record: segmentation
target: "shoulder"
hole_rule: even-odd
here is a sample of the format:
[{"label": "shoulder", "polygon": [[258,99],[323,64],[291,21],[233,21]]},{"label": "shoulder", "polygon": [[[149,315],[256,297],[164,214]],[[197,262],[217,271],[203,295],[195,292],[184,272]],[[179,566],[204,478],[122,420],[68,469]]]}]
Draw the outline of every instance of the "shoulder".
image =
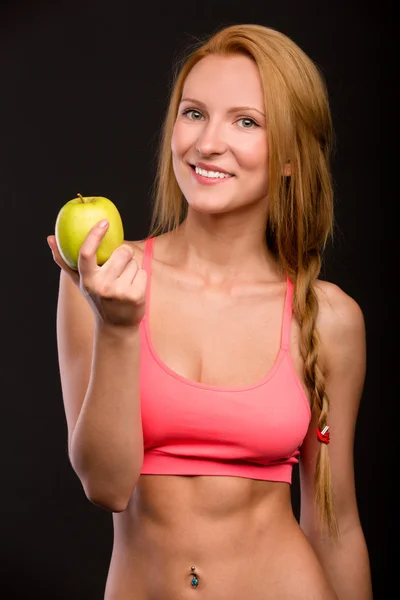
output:
[{"label": "shoulder", "polygon": [[[168,254],[167,250],[170,246],[171,237],[171,232],[166,232],[168,233],[163,233],[156,236],[156,243],[154,244],[153,255],[152,257],[154,262],[159,262],[163,263]],[[124,240],[124,244],[128,245],[134,250],[136,259],[140,268],[142,268],[145,249],[146,243],[151,236],[149,236],[141,240],[132,241]]]},{"label": "shoulder", "polygon": [[343,333],[350,330],[364,326],[364,319],[362,310],[357,302],[337,285],[327,281],[317,280],[315,285],[319,306],[319,313],[320,321],[319,326],[332,335],[332,334]]},{"label": "shoulder", "polygon": [[317,324],[321,346],[321,355],[328,370],[332,369],[334,365],[340,362],[349,362],[355,357],[363,355],[365,344],[365,324],[363,312],[358,303],[338,286],[330,282],[318,280],[315,286],[319,305]]}]

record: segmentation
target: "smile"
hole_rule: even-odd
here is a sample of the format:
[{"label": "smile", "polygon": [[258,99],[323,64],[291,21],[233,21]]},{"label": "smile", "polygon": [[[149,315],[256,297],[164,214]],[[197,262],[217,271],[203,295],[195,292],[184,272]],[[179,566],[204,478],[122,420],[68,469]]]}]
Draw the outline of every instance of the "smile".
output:
[{"label": "smile", "polygon": [[225,182],[233,177],[233,175],[216,171],[209,171],[202,169],[198,167],[191,166],[192,171],[194,179],[199,183],[207,185],[211,185]]}]

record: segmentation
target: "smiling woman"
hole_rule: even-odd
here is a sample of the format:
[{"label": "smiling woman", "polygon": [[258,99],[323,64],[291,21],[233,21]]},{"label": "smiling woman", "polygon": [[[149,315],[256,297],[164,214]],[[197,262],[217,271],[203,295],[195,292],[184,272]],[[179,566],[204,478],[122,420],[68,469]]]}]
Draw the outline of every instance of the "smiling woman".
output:
[{"label": "smiling woman", "polygon": [[[333,226],[333,195],[329,162],[333,134],[327,91],[320,73],[309,57],[287,35],[259,25],[240,25],[223,28],[193,50],[175,79],[160,146],[153,219],[147,240],[124,242],[101,267],[94,257],[106,230],[95,225],[81,246],[78,274],[63,263],[53,235],[48,240],[61,271],[58,312],[58,347],[71,462],[90,501],[114,513],[114,545],[104,600],[187,600],[195,594],[203,600],[364,600],[372,599],[368,554],[358,515],[353,470],[354,431],[365,375],[365,334],[363,316],[357,303],[338,287],[319,278],[322,253]],[[300,524],[293,515],[290,490],[293,465],[300,463],[301,493]]]}]

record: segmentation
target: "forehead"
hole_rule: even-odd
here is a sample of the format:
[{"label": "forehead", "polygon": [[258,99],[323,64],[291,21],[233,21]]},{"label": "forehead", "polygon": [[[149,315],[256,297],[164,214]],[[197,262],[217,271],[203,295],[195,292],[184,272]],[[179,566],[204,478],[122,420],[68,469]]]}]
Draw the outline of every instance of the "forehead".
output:
[{"label": "forehead", "polygon": [[182,98],[187,97],[194,98],[208,105],[214,105],[229,104],[229,106],[253,106],[263,111],[264,101],[261,80],[257,66],[253,60],[243,55],[237,54],[233,55],[210,55],[200,60],[192,69],[186,79],[183,87]]}]

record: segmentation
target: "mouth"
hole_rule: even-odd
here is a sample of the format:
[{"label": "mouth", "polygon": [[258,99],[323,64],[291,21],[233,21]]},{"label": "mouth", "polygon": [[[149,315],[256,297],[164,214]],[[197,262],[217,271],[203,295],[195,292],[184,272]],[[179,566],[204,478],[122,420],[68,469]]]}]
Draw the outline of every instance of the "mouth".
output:
[{"label": "mouth", "polygon": [[192,172],[193,179],[199,184],[208,186],[222,184],[227,182],[234,178],[234,175],[223,171],[217,171],[215,166],[214,169],[216,170],[207,170],[199,167],[199,166],[189,164]]},{"label": "mouth", "polygon": [[191,169],[198,175],[212,179],[226,179],[234,177],[234,175],[228,172],[220,167],[212,165],[196,164],[190,164]]}]

